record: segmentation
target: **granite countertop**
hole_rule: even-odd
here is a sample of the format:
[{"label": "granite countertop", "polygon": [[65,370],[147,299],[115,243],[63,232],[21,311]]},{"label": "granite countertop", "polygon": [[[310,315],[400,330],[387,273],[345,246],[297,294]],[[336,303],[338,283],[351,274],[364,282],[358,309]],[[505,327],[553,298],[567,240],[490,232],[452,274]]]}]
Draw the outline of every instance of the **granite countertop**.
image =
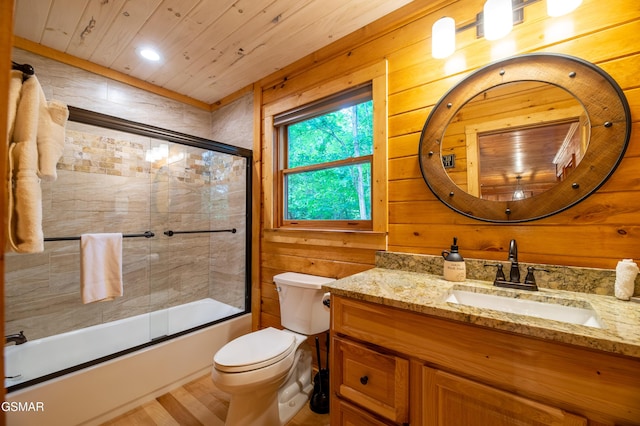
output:
[{"label": "granite countertop", "polygon": [[[537,292],[493,287],[491,282],[471,279],[458,283],[447,281],[437,274],[378,267],[336,281],[328,285],[324,285],[323,289],[337,295],[434,316],[538,338],[634,357],[640,359],[640,304],[616,299],[612,296],[585,293],[547,288],[540,288]],[[462,287],[470,291],[505,295],[523,299],[546,300],[565,305],[581,307],[591,304],[604,328],[572,324],[558,321],[451,303],[445,300],[452,289]]]}]

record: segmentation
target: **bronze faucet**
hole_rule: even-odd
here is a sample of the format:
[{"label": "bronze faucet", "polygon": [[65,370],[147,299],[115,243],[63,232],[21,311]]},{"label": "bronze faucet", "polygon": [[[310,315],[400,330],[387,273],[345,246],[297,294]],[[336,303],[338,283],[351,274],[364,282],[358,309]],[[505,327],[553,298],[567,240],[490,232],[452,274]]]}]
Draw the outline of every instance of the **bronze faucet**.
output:
[{"label": "bronze faucet", "polygon": [[27,339],[22,330],[19,333],[7,335],[5,339],[5,343],[8,343],[13,342],[17,345],[23,344],[27,342]]},{"label": "bronze faucet", "polygon": [[545,270],[529,266],[527,269],[528,272],[526,277],[524,283],[520,283],[520,273],[518,261],[518,257],[517,244],[515,239],[511,239],[509,247],[509,254],[508,259],[511,263],[509,280],[507,281],[503,270],[503,266],[501,263],[495,264],[487,264],[484,266],[496,266],[497,268],[496,276],[494,282],[494,286],[506,288],[511,288],[534,291],[538,290],[534,275],[534,270]]},{"label": "bronze faucet", "polygon": [[510,282],[515,283],[520,283],[520,274],[518,262],[518,257],[517,244],[515,239],[511,239],[509,247],[509,255],[508,259],[511,263],[510,274]]}]

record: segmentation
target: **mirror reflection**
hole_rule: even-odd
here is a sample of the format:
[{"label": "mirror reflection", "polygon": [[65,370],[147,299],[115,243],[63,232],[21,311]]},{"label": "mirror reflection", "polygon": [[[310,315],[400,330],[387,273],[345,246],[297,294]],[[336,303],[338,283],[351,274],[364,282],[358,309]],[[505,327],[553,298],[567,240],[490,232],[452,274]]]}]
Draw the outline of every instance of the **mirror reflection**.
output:
[{"label": "mirror reflection", "polygon": [[549,190],[569,176],[583,158],[589,145],[590,125],[587,113],[581,103],[568,91],[549,83],[533,81],[520,81],[493,87],[476,95],[460,108],[447,125],[441,145],[443,165],[450,179],[461,189],[472,196],[491,201],[508,201],[529,198]]}]

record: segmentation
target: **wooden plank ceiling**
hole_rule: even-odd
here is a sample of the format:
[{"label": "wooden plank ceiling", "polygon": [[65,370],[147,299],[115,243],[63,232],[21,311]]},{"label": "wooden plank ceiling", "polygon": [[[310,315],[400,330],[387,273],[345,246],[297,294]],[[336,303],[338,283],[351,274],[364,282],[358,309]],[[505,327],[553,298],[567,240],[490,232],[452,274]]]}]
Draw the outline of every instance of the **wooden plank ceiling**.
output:
[{"label": "wooden plank ceiling", "polygon": [[[100,65],[204,102],[211,104],[393,11],[412,0],[106,0],[16,0],[15,35],[42,45]],[[148,46],[160,51],[161,60],[154,63],[140,58],[139,51]]]}]

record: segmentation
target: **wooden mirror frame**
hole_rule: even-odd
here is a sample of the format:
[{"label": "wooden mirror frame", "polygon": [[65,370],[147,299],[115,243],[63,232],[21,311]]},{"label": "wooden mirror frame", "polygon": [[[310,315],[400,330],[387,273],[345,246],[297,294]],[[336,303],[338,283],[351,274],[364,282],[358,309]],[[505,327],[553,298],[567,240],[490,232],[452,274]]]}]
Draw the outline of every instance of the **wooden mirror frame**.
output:
[{"label": "wooden mirror frame", "polygon": [[[621,89],[612,77],[596,66],[584,60],[566,55],[542,53],[521,55],[490,64],[470,74],[442,97],[430,114],[422,130],[418,154],[421,172],[426,183],[439,200],[458,213],[483,221],[502,223],[511,223],[535,220],[561,212],[583,200],[599,188],[614,171],[623,157],[630,139],[631,125],[629,105]],[[456,185],[448,176],[443,165],[440,146],[447,126],[465,104],[480,93],[497,86],[520,81],[532,81],[545,82],[562,88],[570,93],[583,105],[590,123],[590,138],[587,150],[582,160],[569,177],[543,193],[522,200],[504,201],[489,201],[470,195]]]}]

